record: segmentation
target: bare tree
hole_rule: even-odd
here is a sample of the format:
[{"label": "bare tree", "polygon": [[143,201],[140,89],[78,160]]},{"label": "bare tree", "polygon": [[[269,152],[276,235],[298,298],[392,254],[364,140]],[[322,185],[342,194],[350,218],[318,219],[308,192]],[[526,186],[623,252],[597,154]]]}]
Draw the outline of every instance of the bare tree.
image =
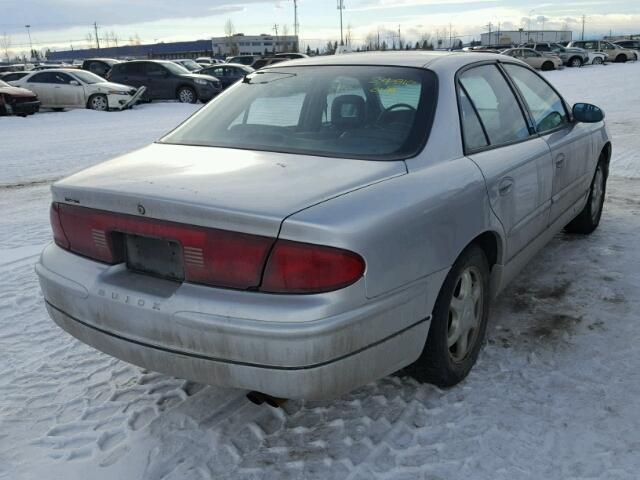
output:
[{"label": "bare tree", "polygon": [[226,38],[227,48],[229,55],[238,55],[238,47],[235,41],[234,36],[236,32],[235,27],[231,19],[227,19],[224,26],[224,30]]},{"label": "bare tree", "polygon": [[353,38],[353,32],[352,25],[349,23],[347,26],[345,37],[345,44],[350,47],[351,47],[352,42]]},{"label": "bare tree", "polygon": [[138,34],[136,32],[135,35],[130,37],[129,41],[130,45],[137,46],[141,44],[141,41]]},{"label": "bare tree", "polygon": [[10,55],[9,51],[11,47],[12,43],[11,37],[5,32],[0,37],[0,48],[4,53],[8,63],[9,61],[10,63]]},{"label": "bare tree", "polygon": [[94,46],[94,38],[93,33],[94,32],[90,31],[86,34],[85,38],[87,42],[87,48],[93,48]]}]

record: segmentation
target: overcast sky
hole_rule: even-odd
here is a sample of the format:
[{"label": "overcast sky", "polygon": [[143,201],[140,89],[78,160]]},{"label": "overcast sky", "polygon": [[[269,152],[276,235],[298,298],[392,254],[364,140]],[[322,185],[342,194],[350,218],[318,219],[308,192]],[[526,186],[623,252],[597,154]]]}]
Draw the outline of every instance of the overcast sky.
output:
[{"label": "overcast sky", "polygon": [[[143,43],[156,41],[191,40],[223,35],[225,21],[230,18],[238,31],[246,34],[273,33],[273,25],[278,23],[279,33],[285,28],[293,32],[293,0],[245,0],[239,1],[217,0],[0,0],[0,37],[5,33],[11,38],[12,48],[15,53],[28,50],[29,41],[25,25],[29,23],[33,43],[36,48],[52,47],[58,49],[87,47],[87,35],[98,22],[100,36],[114,32],[119,39],[119,44],[127,43],[136,34]],[[519,0],[345,0],[344,25],[352,25],[354,46],[364,42],[367,34],[378,29],[397,31],[400,24],[402,37],[415,43],[423,34],[442,35],[451,22],[454,35],[479,35],[490,21],[497,30],[499,22],[503,30],[521,27],[542,28],[561,28],[565,26],[578,33],[581,28],[581,15],[586,15],[586,35],[619,34],[640,33],[640,0],[592,0],[577,1],[571,0],[541,3]],[[301,42],[314,47],[339,38],[339,18],[335,0],[298,0]]]}]

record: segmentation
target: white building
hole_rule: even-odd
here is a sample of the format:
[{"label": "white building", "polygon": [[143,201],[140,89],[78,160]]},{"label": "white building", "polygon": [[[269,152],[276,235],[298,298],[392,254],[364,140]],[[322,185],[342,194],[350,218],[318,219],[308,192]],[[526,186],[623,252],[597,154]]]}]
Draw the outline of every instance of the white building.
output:
[{"label": "white building", "polygon": [[285,36],[281,35],[276,36],[263,34],[257,35],[245,35],[240,33],[230,37],[215,37],[211,39],[212,48],[214,55],[220,56],[237,55],[262,55],[270,53],[287,52],[297,51],[298,45],[298,37],[294,35],[289,35]]},{"label": "white building", "polygon": [[572,42],[572,31],[564,30],[557,31],[555,30],[529,30],[521,29],[513,31],[492,31],[481,34],[481,45],[517,45],[522,43],[537,42]]}]

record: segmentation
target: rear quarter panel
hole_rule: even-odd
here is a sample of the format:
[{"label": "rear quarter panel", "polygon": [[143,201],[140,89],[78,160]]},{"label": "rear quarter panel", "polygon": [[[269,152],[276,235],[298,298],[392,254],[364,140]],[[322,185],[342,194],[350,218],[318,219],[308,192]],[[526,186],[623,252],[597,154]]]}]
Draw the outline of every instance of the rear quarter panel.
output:
[{"label": "rear quarter panel", "polygon": [[487,229],[499,228],[488,203],[484,179],[476,165],[466,158],[462,157],[412,171],[406,175],[398,177],[346,194],[292,215],[283,222],[280,238],[330,245],[356,251],[364,257],[367,265],[365,276],[367,297],[372,298],[401,287],[436,272],[448,269],[468,243]]}]

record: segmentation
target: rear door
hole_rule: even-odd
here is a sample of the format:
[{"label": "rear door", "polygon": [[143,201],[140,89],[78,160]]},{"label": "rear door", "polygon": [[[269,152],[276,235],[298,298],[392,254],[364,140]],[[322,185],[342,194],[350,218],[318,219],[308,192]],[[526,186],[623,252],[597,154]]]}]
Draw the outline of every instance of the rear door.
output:
[{"label": "rear door", "polygon": [[147,97],[154,99],[171,99],[175,98],[174,80],[170,76],[169,71],[160,64],[152,62],[144,62],[144,84],[147,88]]},{"label": "rear door", "polygon": [[111,81],[128,85],[138,88],[144,84],[142,73],[142,68],[143,64],[140,62],[126,62],[128,63],[117,64],[112,68]]},{"label": "rear door", "polygon": [[585,196],[590,184],[592,174],[590,165],[594,154],[591,138],[591,128],[588,124],[571,122],[567,106],[557,92],[540,76],[526,68],[516,65],[510,64],[504,66],[528,107],[536,132],[549,144],[553,161],[553,176],[552,199],[549,222],[552,223]]},{"label": "rear door", "polygon": [[485,178],[492,208],[504,227],[507,237],[507,258],[511,258],[545,230],[548,224],[552,179],[552,166],[549,145],[535,135],[526,113],[517,99],[516,95],[500,68],[495,64],[485,64],[467,69],[459,75],[458,84],[461,117],[466,155],[481,169]]},{"label": "rear door", "polygon": [[24,86],[35,93],[40,101],[42,107],[48,107],[52,106],[53,100],[53,91],[55,75],[51,72],[44,71],[35,74],[25,81]]}]

